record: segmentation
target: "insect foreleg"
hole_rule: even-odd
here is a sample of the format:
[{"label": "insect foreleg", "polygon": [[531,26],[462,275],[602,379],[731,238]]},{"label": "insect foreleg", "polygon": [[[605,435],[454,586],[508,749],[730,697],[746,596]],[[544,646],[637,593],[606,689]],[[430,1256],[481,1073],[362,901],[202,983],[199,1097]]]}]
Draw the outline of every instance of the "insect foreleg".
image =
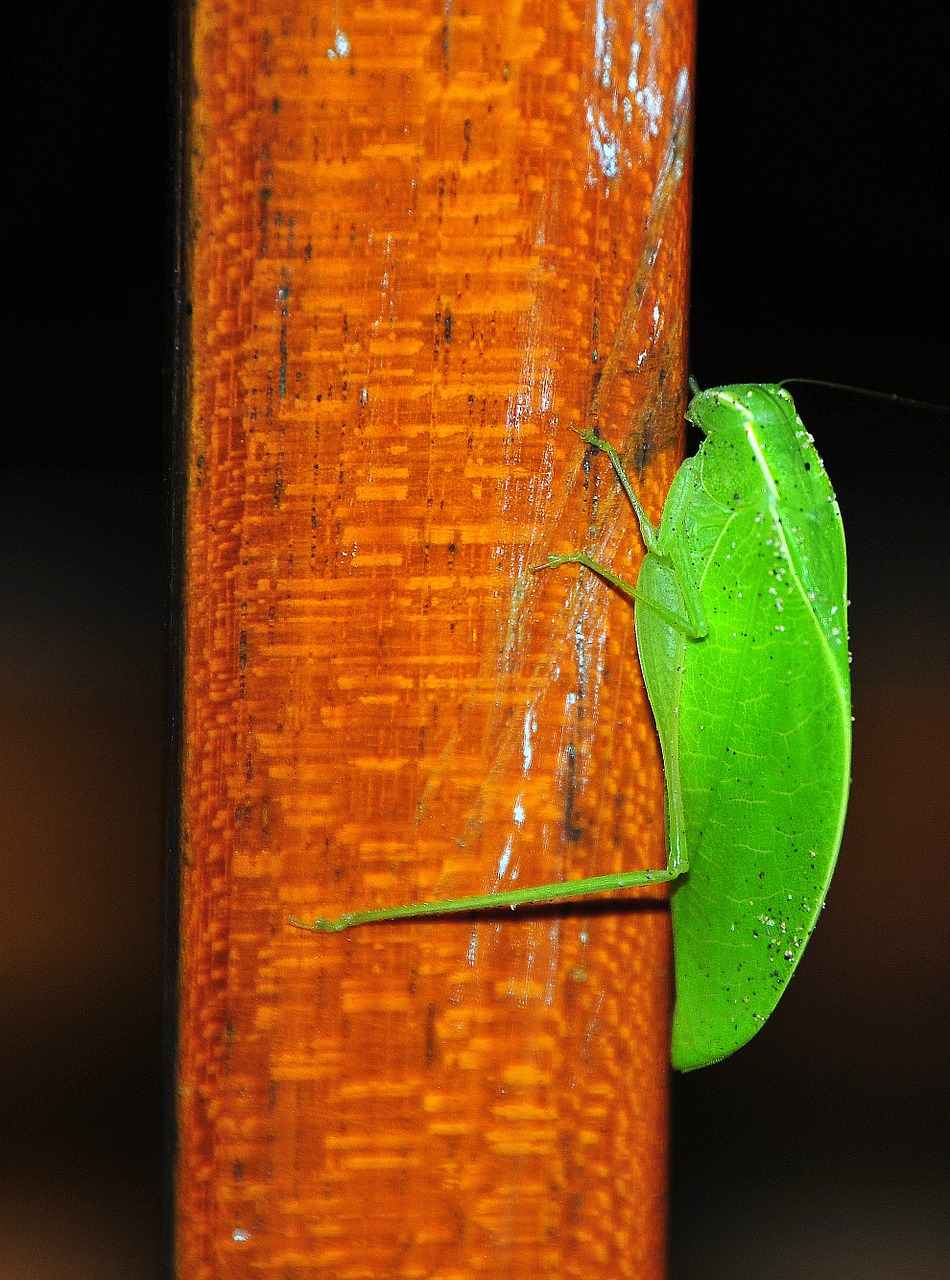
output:
[{"label": "insect foreleg", "polygon": [[606,454],[622,487],[636,514],[644,543],[648,551],[655,551],[657,544],[658,530],[650,520],[640,502],[626,473],[623,462],[616,448],[589,428],[579,433],[582,442]]},{"label": "insect foreleg", "polygon": [[654,526],[647,515],[626,472],[623,461],[616,449],[590,429],[579,433],[583,442],[606,454],[621,485],[637,517],[644,544],[648,553],[671,566],[680,588],[684,612],[680,614],[649,594],[641,591],[584,553],[576,553],[566,556],[549,556],[546,568],[572,562],[582,564],[626,594],[651,608],[660,619],[691,640],[703,640],[708,634],[708,625],[702,605],[698,584],[694,580],[689,559],[683,548],[682,531],[687,525],[688,508],[692,498],[691,473],[693,460],[687,460],[681,467],[669,492],[659,526]]}]

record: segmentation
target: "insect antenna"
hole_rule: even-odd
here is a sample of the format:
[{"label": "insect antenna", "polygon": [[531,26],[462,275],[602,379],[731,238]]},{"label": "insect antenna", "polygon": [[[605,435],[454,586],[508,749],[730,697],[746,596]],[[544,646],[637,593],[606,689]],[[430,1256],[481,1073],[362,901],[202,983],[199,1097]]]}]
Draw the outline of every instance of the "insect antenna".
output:
[{"label": "insect antenna", "polygon": [[800,377],[790,377],[782,380],[775,385],[784,387],[789,384],[808,385],[831,389],[882,401],[946,415],[950,415],[950,407],[940,404],[909,397],[895,393],[884,392],[829,380]]}]

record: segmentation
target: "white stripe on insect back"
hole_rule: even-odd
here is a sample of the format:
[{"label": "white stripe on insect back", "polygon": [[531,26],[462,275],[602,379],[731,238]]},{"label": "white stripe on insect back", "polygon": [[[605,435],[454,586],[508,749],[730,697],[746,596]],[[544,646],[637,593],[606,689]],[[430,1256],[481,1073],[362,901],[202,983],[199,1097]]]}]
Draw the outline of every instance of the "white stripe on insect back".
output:
[{"label": "white stripe on insect back", "polygon": [[758,439],[754,415],[741,401],[731,394],[721,393],[718,398],[729,404],[741,414],[746,434],[772,498],[777,501],[779,497],[778,489],[764,455]]}]

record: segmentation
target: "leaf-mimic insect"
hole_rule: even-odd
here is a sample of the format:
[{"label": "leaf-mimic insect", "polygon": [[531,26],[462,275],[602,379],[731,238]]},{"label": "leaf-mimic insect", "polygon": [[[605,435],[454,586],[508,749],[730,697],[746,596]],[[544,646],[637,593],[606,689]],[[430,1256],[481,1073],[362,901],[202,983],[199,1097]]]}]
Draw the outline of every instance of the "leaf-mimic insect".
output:
[{"label": "leaf-mimic insect", "polygon": [[371,921],[542,902],[671,880],[676,993],[671,1052],[673,1066],[685,1071],[720,1060],[748,1041],[766,1021],[786,987],[821,911],[840,846],[850,780],[851,713],[846,616],[846,558],[841,516],[828,477],[787,391],[776,385],[739,385],[708,390],[693,397],[687,416],[706,436],[698,452],[677,471],[656,529],[645,514],[614,448],[587,430],[582,441],[606,453],[636,513],[647,552],[635,587],[583,552],[549,556],[546,568],[578,562],[635,599],[639,657],[662,748],[666,785],[667,867],[454,900],[354,913],[301,926],[326,933]]}]

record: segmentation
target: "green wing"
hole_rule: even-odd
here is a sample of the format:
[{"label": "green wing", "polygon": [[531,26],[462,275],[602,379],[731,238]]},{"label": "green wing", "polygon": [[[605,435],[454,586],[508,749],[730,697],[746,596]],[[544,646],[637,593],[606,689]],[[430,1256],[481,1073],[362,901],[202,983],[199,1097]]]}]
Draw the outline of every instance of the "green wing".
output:
[{"label": "green wing", "polygon": [[[737,507],[723,520],[722,493],[712,498],[705,483],[697,487],[687,522],[709,633],[708,640],[688,643],[679,693],[677,771],[682,800],[689,874],[674,885],[672,896],[676,978],[672,1062],[683,1071],[717,1061],[741,1046],[764,1024],[787,985],[820,913],[840,845],[850,777],[850,703],[847,673],[843,541],[831,487],[807,437],[800,437],[786,456],[780,422],[777,440],[767,438],[762,450],[779,483],[776,500]],[[798,432],[793,407],[787,429]]]},{"label": "green wing", "polygon": [[702,598],[728,601],[727,607],[710,613],[710,644],[692,645],[683,683],[680,711],[681,752],[679,761],[690,871],[672,897],[677,992],[672,1051],[673,1065],[685,1070],[720,1059],[742,1045],[763,1025],[786,987],[818,918],[838,853],[849,781],[850,719],[847,699],[807,594],[788,569],[783,594],[773,597],[763,570],[777,561],[767,535],[778,533],[778,523],[753,526],[754,513],[744,513],[745,553],[709,563]]}]

